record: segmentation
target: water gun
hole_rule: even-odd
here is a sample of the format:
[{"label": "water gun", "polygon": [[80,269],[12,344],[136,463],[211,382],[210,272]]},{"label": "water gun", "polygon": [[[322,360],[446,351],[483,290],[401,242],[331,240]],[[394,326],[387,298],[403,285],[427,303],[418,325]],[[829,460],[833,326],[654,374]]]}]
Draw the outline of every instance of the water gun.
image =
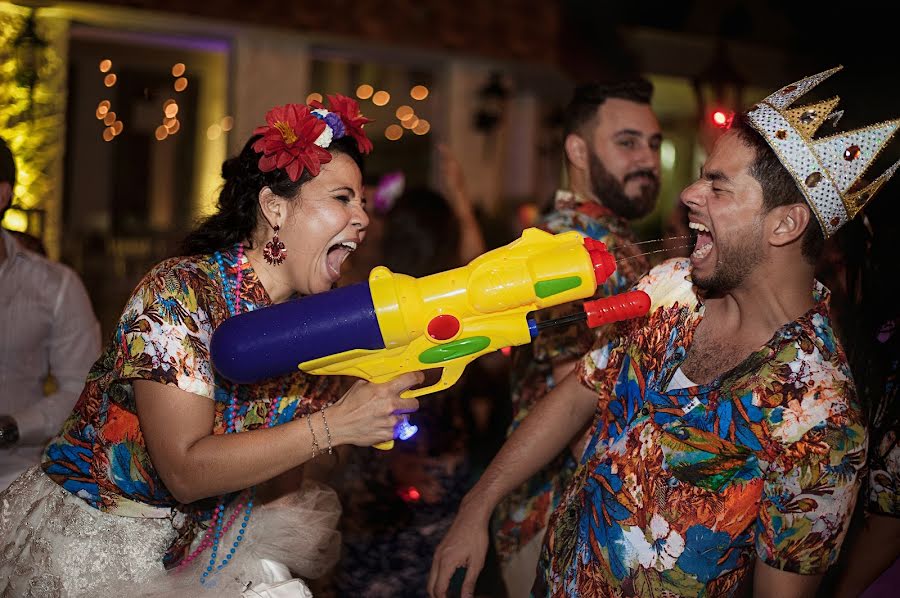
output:
[{"label": "water gun", "polygon": [[[544,328],[585,319],[591,327],[647,314],[651,299],[641,290],[585,302],[583,312],[539,323],[528,316],[529,312],[591,297],[615,270],[615,260],[602,243],[573,232],[551,234],[531,227],[512,243],[481,255],[465,266],[420,278],[394,273],[382,266],[374,268],[365,282],[263,308],[227,319],[213,332],[210,355],[217,372],[233,382],[248,384],[300,369],[314,375],[347,375],[382,384],[406,372],[442,368],[441,379],[427,386],[405,391],[401,396],[408,399],[446,389],[456,383],[467,365],[477,357],[506,347],[527,344]],[[400,430],[400,437],[411,435],[410,430]]]}]

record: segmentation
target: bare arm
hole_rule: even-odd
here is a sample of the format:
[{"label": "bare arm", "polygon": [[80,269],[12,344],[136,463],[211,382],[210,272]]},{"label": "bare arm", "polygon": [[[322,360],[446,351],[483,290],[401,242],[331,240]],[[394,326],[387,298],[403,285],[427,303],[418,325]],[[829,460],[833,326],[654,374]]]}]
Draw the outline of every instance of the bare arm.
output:
[{"label": "bare arm", "polygon": [[814,598],[822,577],[821,575],[804,575],[783,571],[772,567],[757,559],[755,566],[753,581],[753,598],[766,598],[776,596],[780,598]]},{"label": "bare arm", "polygon": [[[299,419],[268,429],[259,429],[239,434],[213,435],[214,402],[171,386],[144,380],[134,380],[134,387],[138,418],[151,460],[166,486],[176,499],[184,503],[243,489],[271,479],[309,460],[312,456],[312,437],[306,419]],[[326,412],[334,446],[346,444],[368,446],[394,438],[394,429],[400,418],[397,414],[415,411],[419,405],[415,399],[399,399],[399,393],[422,380],[421,373],[410,373],[384,384],[357,383]],[[321,416],[309,419],[321,449],[326,446],[326,433]]]},{"label": "bare arm", "polygon": [[507,441],[476,484],[463,500],[458,514],[449,532],[436,550],[429,579],[429,596],[444,597],[451,577],[459,566],[468,568],[462,590],[463,595],[471,595],[483,564],[487,548],[487,527],[491,513],[500,500],[554,458],[592,417],[596,410],[597,398],[595,393],[583,386],[576,375],[568,375],[557,387],[538,403]]},{"label": "bare arm", "polygon": [[459,223],[460,231],[458,254],[461,263],[467,263],[485,252],[486,248],[482,232],[473,211],[471,199],[468,193],[462,168],[458,161],[446,145],[440,144],[438,150],[440,155],[442,176],[447,192],[447,198]]}]

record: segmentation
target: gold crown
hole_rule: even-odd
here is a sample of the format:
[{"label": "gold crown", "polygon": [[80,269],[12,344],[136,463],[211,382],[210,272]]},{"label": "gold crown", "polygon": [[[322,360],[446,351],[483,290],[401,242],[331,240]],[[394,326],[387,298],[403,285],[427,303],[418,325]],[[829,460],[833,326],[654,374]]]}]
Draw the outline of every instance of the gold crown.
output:
[{"label": "gold crown", "polygon": [[835,126],[844,111],[831,112],[839,102],[838,97],[799,107],[790,107],[799,97],[842,68],[838,67],[806,78],[784,87],[750,109],[747,114],[750,122],[768,142],[782,163],[791,174],[813,210],[827,238],[845,223],[852,219],[898,169],[900,161],[895,163],[873,182],[860,189],[853,188],[900,126],[900,119],[880,123],[855,130],[815,140],[812,137],[826,120],[832,120]]}]

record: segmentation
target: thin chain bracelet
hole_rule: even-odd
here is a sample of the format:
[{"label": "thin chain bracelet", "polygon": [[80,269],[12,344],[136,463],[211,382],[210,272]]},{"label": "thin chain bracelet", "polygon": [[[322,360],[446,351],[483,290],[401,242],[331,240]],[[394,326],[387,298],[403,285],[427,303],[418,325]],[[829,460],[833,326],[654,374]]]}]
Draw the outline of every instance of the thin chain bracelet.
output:
[{"label": "thin chain bracelet", "polygon": [[328,455],[334,454],[333,453],[332,441],[330,431],[325,414],[326,406],[320,411],[324,424],[326,433],[328,448]]},{"label": "thin chain bracelet", "polygon": [[307,422],[308,427],[312,437],[312,442],[313,450],[312,457],[314,458],[318,455],[320,451],[318,442],[312,426],[311,419],[308,414],[305,418]]}]

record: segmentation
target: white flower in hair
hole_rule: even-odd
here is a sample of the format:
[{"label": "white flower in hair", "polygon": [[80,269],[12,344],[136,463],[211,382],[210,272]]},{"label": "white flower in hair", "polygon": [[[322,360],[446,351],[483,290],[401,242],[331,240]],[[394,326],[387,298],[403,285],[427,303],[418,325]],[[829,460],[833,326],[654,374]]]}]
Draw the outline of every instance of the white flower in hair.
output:
[{"label": "white flower in hair", "polygon": [[313,143],[316,145],[323,148],[328,148],[333,140],[334,132],[325,118],[330,113],[324,109],[315,109],[310,112],[326,123],[326,127]]}]

